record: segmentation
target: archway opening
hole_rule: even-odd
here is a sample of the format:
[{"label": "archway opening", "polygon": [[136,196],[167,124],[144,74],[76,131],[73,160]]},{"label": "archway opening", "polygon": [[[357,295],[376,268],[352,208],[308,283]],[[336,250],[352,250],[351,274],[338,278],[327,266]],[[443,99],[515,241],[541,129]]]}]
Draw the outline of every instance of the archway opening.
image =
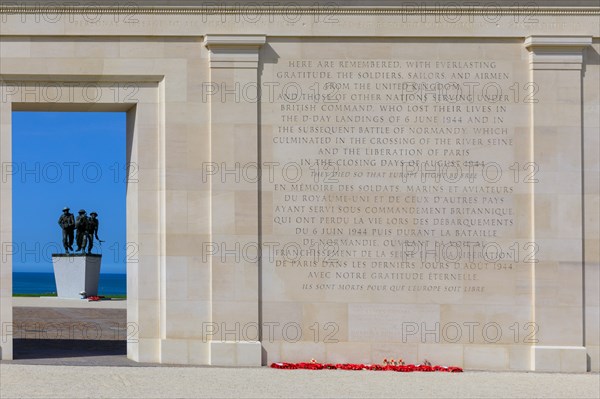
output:
[{"label": "archway opening", "polygon": [[[73,359],[79,364],[100,356],[125,356],[127,327],[126,300],[126,261],[132,252],[126,242],[126,182],[130,166],[126,160],[126,112],[64,112],[12,111],[12,205],[13,319],[13,340],[14,360]],[[66,240],[73,248],[64,248],[62,230],[58,220],[65,207],[71,208],[68,212],[78,216],[80,209],[86,210],[86,217],[95,212],[99,221],[97,235],[91,231],[90,243],[78,252],[102,255],[98,291],[94,298],[62,299],[57,289],[51,254],[77,253],[76,231],[71,245],[68,233]]]}]

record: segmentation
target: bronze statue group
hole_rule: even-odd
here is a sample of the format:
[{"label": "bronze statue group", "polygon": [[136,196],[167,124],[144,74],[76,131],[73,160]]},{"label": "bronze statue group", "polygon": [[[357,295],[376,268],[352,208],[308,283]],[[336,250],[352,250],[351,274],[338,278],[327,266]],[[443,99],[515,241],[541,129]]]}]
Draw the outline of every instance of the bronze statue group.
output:
[{"label": "bronze statue group", "polygon": [[[87,249],[87,253],[90,254],[93,247],[94,238],[102,242],[98,237],[99,222],[97,218],[98,214],[95,212],[91,212],[88,218],[86,211],[82,209],[78,212],[76,219],[73,214],[69,212],[70,208],[65,206],[62,214],[59,219],[58,223],[62,229],[62,235],[63,245],[67,254],[71,251],[77,252],[81,251],[82,253]],[[77,250],[73,251],[73,247],[74,237],[77,245]]]}]

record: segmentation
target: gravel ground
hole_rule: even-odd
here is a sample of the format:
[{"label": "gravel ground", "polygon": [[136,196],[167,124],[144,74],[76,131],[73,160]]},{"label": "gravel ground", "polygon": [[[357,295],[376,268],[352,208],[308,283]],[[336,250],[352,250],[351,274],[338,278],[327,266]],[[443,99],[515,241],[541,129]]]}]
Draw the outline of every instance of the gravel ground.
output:
[{"label": "gravel ground", "polygon": [[600,397],[600,377],[599,373],[577,374],[486,372],[444,373],[396,373],[392,372],[281,370],[265,368],[163,367],[84,367],[8,364],[0,364],[0,398],[229,398],[273,398],[277,397],[354,398],[390,398],[406,397],[429,398],[596,398]]}]

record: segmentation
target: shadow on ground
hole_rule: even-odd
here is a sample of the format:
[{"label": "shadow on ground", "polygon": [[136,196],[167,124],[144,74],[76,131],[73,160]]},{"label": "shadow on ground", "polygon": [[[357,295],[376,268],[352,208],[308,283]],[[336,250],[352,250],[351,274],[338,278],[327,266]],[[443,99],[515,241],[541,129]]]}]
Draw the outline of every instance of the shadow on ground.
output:
[{"label": "shadow on ground", "polygon": [[72,358],[77,357],[112,356],[126,356],[127,351],[126,346],[126,341],[106,340],[79,340],[57,339],[13,339],[13,356],[15,360],[26,359]]},{"label": "shadow on ground", "polygon": [[11,363],[22,364],[104,366],[132,366],[140,364],[127,359],[127,322],[125,309],[100,309],[44,307],[14,307],[13,312],[13,359]]}]

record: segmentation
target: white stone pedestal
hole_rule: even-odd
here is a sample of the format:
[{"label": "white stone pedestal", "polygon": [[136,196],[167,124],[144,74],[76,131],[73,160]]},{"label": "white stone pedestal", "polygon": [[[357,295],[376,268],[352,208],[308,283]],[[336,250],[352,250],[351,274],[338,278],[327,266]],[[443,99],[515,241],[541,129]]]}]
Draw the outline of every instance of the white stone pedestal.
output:
[{"label": "white stone pedestal", "polygon": [[80,292],[85,291],[88,297],[98,295],[98,287],[101,262],[101,255],[95,254],[52,254],[54,273],[57,290],[57,296],[60,298],[66,298],[81,299]]}]

